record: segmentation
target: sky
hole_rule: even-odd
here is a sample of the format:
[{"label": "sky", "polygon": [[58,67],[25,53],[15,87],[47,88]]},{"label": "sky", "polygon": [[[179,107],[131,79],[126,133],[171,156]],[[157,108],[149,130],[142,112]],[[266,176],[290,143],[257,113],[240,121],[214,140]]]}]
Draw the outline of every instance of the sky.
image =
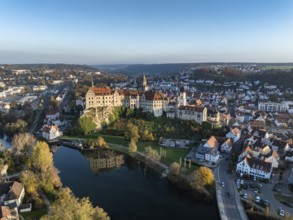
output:
[{"label": "sky", "polygon": [[293,0],[287,0],[130,0],[12,0],[0,0],[0,63],[5,64],[28,63],[59,63],[82,64],[133,64],[204,62],[293,62]]}]

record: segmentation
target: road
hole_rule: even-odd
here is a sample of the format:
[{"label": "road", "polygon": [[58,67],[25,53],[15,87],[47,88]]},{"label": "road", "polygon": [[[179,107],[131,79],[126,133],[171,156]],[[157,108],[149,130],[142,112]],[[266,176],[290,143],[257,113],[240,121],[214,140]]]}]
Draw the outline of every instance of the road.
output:
[{"label": "road", "polygon": [[[233,220],[237,220],[241,219],[244,220],[248,220],[244,209],[240,201],[240,198],[234,182],[232,177],[229,173],[228,175],[228,171],[229,161],[225,160],[214,170],[215,178],[215,182],[216,186],[218,203],[220,215],[222,220],[226,219]],[[224,182],[225,186],[223,187],[221,186],[221,182]],[[231,195],[228,195],[228,191],[229,193]]]}]

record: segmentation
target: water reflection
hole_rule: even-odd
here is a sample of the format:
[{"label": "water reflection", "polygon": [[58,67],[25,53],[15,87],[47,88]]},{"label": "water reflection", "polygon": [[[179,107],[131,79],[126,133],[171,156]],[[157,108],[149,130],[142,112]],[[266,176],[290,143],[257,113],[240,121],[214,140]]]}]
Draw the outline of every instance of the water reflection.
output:
[{"label": "water reflection", "polygon": [[100,171],[109,171],[115,168],[119,167],[124,164],[124,155],[122,154],[118,154],[112,151],[108,150],[94,150],[96,151],[91,151],[85,152],[83,153],[86,158],[88,159],[91,170],[94,175],[98,175]]}]

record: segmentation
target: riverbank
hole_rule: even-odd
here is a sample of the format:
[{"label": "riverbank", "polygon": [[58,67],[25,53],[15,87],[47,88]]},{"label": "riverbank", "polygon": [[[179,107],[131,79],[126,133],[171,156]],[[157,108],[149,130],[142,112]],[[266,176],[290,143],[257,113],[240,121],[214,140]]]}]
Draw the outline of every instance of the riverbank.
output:
[{"label": "riverbank", "polygon": [[[85,196],[89,197],[93,204],[103,207],[112,219],[138,219],[142,220],[155,219],[191,219],[195,216],[204,216],[208,220],[214,220],[218,219],[216,202],[207,203],[202,200],[194,200],[188,192],[180,189],[165,178],[161,178],[159,174],[152,169],[148,168],[143,162],[140,162],[132,157],[125,155],[125,163],[118,167],[110,169],[99,169],[97,173],[90,166],[89,158],[79,151],[64,147],[59,147],[54,154],[54,164],[60,171],[60,175],[63,185],[70,187],[76,196],[80,198]],[[87,154],[92,152],[84,152]]]},{"label": "riverbank", "polygon": [[[186,163],[185,165],[183,159],[188,153],[190,149],[174,148],[164,148],[156,142],[144,141],[138,141],[137,146],[137,153],[130,153],[128,149],[128,141],[123,137],[119,136],[103,135],[105,134],[96,133],[86,136],[79,136],[75,137],[67,136],[63,136],[62,139],[69,140],[84,140],[82,141],[91,140],[96,140],[100,136],[102,136],[108,144],[110,149],[126,154],[144,163],[147,163],[147,166],[161,174],[164,170],[168,170],[170,165],[174,162],[181,163],[184,167],[179,177],[168,176],[167,180],[178,188],[186,192],[194,199],[199,201],[212,202],[215,198],[215,189],[212,188],[206,189],[202,187],[195,189],[190,186],[190,179],[189,175],[200,166],[194,164],[190,164],[190,168]],[[166,157],[162,157],[160,162],[150,163],[146,161],[146,157],[143,152],[148,145],[160,152],[160,148],[166,150]]]}]

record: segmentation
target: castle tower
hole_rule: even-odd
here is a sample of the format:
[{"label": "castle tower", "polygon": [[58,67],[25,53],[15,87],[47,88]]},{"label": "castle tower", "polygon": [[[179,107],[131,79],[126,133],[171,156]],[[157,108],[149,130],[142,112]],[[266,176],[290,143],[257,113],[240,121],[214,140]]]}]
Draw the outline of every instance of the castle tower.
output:
[{"label": "castle tower", "polygon": [[143,76],[143,91],[148,91],[147,80],[147,79],[146,77],[144,73]]},{"label": "castle tower", "polygon": [[186,106],[187,105],[186,96],[186,92],[183,86],[180,90],[180,93],[178,99],[178,106]]}]

